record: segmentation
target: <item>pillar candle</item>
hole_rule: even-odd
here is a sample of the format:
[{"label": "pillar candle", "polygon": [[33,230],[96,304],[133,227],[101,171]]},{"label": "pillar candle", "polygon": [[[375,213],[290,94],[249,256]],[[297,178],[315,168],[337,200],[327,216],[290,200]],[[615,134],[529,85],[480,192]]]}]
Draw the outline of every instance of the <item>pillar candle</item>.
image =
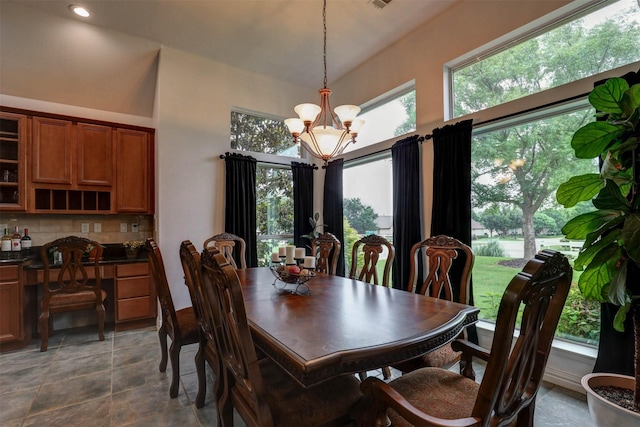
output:
[{"label": "pillar candle", "polygon": [[304,259],[303,263],[303,267],[308,268],[315,268],[316,262],[316,258],[312,256],[305,256]]},{"label": "pillar candle", "polygon": [[295,246],[291,245],[287,245],[285,248],[286,258],[286,263],[289,264],[294,264],[294,256]]},{"label": "pillar candle", "polygon": [[272,255],[272,259],[271,257],[272,262],[276,263],[280,262],[280,259],[279,252],[273,252]]},{"label": "pillar candle", "polygon": [[295,248],[295,259],[303,259],[305,256],[305,249],[303,248]]},{"label": "pillar candle", "polygon": [[278,248],[278,252],[280,257],[284,257],[286,254],[286,247],[284,246],[282,246]]}]

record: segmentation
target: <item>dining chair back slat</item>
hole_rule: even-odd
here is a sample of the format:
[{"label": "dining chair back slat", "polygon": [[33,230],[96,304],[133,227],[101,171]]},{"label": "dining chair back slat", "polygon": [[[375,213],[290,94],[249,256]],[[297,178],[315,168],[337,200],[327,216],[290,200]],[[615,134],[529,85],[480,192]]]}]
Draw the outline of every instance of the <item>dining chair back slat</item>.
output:
[{"label": "dining chair back slat", "polygon": [[235,234],[224,232],[225,233],[218,234],[206,239],[203,245],[205,249],[211,246],[215,246],[224,256],[232,267],[236,269],[241,268],[247,268],[246,259],[246,245],[245,240]]}]

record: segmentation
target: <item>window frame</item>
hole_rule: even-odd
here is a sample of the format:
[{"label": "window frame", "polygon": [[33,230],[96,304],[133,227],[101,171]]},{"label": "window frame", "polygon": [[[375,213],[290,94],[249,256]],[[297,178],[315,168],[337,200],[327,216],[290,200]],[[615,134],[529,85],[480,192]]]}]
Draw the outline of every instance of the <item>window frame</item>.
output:
[{"label": "window frame", "polygon": [[[456,70],[506,50],[518,44],[534,38],[565,24],[583,17],[616,2],[609,0],[576,0],[552,12],[451,60],[443,64],[443,84],[444,121],[461,120],[466,117],[475,116],[494,109],[499,110],[524,111],[526,108],[508,107],[514,104],[518,105],[522,103],[526,104],[533,97],[543,96],[551,92],[556,92],[561,88],[573,86],[585,81],[594,82],[594,77],[602,75],[610,77],[622,75],[615,70],[625,69],[634,63],[623,66],[556,87],[551,88],[475,112],[460,116],[454,116],[454,74]],[[580,96],[591,91],[592,87],[581,91]],[[540,106],[534,102],[533,108]],[[566,96],[555,100],[570,98]]]}]

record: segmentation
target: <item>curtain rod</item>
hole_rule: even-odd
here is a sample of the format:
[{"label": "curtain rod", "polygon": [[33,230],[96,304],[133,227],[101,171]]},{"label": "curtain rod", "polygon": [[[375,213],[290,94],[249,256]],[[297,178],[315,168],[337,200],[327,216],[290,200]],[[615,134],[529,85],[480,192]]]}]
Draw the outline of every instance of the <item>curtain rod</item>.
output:
[{"label": "curtain rod", "polygon": [[[345,161],[345,164],[351,163],[351,162],[365,158],[377,155],[391,150],[392,147],[391,147],[379,150],[372,153],[365,154],[348,160],[349,161]],[[432,138],[432,135],[426,135],[423,137],[419,137],[418,142],[421,143],[424,141]]]},{"label": "curtain rod", "polygon": [[[286,166],[291,167],[291,163],[281,163],[277,162],[269,161],[256,160],[257,163],[274,165],[281,166]],[[310,166],[315,170],[319,169],[318,168],[315,164],[316,163],[310,164],[305,163],[301,162],[298,162],[301,163],[306,164]],[[219,155],[220,159],[225,159],[229,154],[228,152],[224,154]]]}]

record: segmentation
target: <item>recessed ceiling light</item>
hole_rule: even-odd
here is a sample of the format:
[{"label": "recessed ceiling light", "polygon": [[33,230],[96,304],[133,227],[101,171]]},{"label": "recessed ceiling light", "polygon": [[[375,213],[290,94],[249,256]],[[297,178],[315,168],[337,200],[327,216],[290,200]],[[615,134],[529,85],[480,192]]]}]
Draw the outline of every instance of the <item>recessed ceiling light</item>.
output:
[{"label": "recessed ceiling light", "polygon": [[70,5],[68,9],[79,16],[84,17],[89,17],[90,13],[84,7],[77,5]]}]

